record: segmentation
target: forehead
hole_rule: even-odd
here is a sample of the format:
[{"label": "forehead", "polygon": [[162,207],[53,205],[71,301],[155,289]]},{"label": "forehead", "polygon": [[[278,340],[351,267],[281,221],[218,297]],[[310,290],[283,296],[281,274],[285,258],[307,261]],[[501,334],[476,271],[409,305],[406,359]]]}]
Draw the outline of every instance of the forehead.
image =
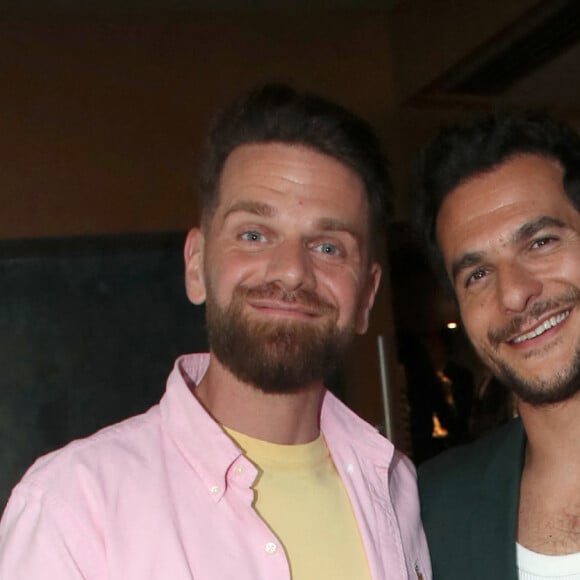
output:
[{"label": "forehead", "polygon": [[219,195],[219,207],[226,208],[242,198],[276,204],[283,202],[324,206],[348,207],[349,211],[368,213],[366,192],[362,179],[349,167],[334,158],[304,146],[275,143],[245,144],[234,149],[227,159],[220,178]]},{"label": "forehead", "polygon": [[563,183],[564,171],[557,161],[539,155],[525,154],[510,159],[491,171],[474,177],[461,184],[449,193],[442,204],[437,219],[437,237],[447,268],[452,260],[456,260],[462,252],[481,251],[491,248],[493,244],[506,244],[515,230],[530,221],[546,216],[562,218],[566,216],[568,223],[578,213],[565,193]]}]

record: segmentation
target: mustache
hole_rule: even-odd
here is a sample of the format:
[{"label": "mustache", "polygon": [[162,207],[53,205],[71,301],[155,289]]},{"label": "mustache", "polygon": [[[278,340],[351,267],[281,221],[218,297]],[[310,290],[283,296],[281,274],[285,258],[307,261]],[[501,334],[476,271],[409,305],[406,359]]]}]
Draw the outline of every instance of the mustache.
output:
[{"label": "mustache", "polygon": [[573,287],[554,298],[535,302],[526,314],[514,316],[509,322],[500,328],[488,331],[488,339],[491,345],[496,348],[502,343],[514,336],[520,334],[523,328],[530,326],[545,313],[551,310],[557,310],[561,308],[580,304],[580,288]]},{"label": "mustache", "polygon": [[322,314],[330,313],[335,311],[337,307],[323,299],[315,292],[311,290],[301,289],[290,291],[284,288],[276,282],[271,282],[263,285],[251,287],[244,286],[240,286],[234,291],[238,298],[263,299],[274,300],[291,304],[297,304],[314,310]]}]

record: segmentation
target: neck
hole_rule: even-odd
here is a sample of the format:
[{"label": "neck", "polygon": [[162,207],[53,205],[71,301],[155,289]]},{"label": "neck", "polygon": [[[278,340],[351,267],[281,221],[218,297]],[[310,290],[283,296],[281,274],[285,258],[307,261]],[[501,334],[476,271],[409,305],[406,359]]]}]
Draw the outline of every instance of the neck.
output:
[{"label": "neck", "polygon": [[520,487],[517,536],[518,541],[529,549],[545,554],[570,554],[580,551],[580,505],[578,501],[578,483],[580,479],[580,429],[577,418],[580,410],[580,398],[577,396],[562,403],[541,407],[536,407],[520,402],[520,412],[528,438],[523,472]]},{"label": "neck", "polygon": [[322,381],[306,386],[298,391],[290,393],[266,393],[249,384],[240,381],[211,354],[209,367],[203,379],[194,391],[195,395],[213,417],[221,424],[234,430],[255,438],[279,444],[301,444],[310,442],[317,438],[320,432],[320,411],[325,390]]},{"label": "neck", "polygon": [[578,418],[580,411],[580,393],[574,397],[558,404],[543,406],[533,406],[523,402],[519,402],[519,410],[526,432],[528,441],[526,451],[526,466],[541,469],[574,472],[576,476],[580,476],[580,422]]}]

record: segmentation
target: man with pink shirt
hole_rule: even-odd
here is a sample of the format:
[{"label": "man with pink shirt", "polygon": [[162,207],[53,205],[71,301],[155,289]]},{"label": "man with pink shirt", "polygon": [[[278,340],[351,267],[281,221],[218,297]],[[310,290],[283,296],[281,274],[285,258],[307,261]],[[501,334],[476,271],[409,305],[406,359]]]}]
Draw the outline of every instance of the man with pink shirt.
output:
[{"label": "man with pink shirt", "polygon": [[408,460],[324,388],[324,380],[345,355],[353,335],[365,331],[382,270],[374,258],[374,247],[386,220],[388,180],[377,139],[366,124],[341,107],[315,96],[300,94],[284,86],[268,85],[248,95],[223,114],[212,131],[200,186],[202,224],[188,233],[184,251],[187,294],[194,304],[206,303],[209,355],[187,355],[177,360],[161,402],[146,413],[112,426],[38,460],[14,489],[0,526],[0,579],[122,580],[165,579],[384,579],[431,578],[427,547],[420,521],[414,469]]}]

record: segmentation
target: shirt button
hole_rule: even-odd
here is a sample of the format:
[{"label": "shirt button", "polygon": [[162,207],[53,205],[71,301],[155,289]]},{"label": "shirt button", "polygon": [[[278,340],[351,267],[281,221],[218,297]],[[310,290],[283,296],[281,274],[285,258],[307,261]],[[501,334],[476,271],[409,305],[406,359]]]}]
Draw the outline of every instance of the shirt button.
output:
[{"label": "shirt button", "polygon": [[351,464],[347,464],[346,469],[347,473],[352,474],[353,474],[354,470],[354,466]]},{"label": "shirt button", "polygon": [[218,494],[220,490],[218,486],[212,486],[210,490],[210,492],[212,495],[216,495]]},{"label": "shirt button", "polygon": [[277,550],[277,546],[276,544],[272,542],[268,542],[265,546],[265,551],[269,554],[274,554]]},{"label": "shirt button", "polygon": [[235,469],[235,473],[236,475],[240,475],[243,474],[244,470],[244,467],[242,466],[237,466]]}]

